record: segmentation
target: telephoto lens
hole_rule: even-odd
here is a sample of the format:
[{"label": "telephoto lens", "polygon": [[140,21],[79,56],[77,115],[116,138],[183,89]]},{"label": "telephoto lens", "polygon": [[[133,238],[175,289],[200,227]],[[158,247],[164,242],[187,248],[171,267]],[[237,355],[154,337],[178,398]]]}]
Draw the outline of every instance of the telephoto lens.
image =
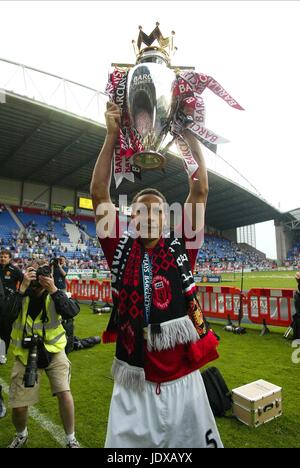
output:
[{"label": "telephoto lens", "polygon": [[1,338],[0,341],[0,365],[2,365],[6,364],[7,360],[6,355],[6,347],[5,343]]},{"label": "telephoto lens", "polygon": [[30,348],[29,353],[27,364],[25,369],[24,380],[24,387],[26,388],[30,388],[34,387],[35,383],[37,382],[38,374],[37,359],[38,361],[38,351],[37,342],[38,341],[33,338],[32,343],[32,347]]}]

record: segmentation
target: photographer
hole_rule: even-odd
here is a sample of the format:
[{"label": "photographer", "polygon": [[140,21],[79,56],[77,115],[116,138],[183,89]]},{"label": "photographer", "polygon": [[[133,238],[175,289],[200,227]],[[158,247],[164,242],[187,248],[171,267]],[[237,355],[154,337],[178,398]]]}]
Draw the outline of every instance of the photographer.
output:
[{"label": "photographer", "polygon": [[[2,250],[0,253],[0,279],[2,287],[4,293],[4,297],[9,298],[18,288],[23,279],[23,274],[20,269],[12,265],[12,253],[8,250]],[[10,327],[7,322],[0,325],[0,336],[5,343],[6,353],[7,353],[9,345],[11,332],[11,325]],[[4,354],[5,359],[6,361],[6,357]]]},{"label": "photographer", "polygon": [[18,286],[23,279],[23,275],[20,269],[12,265],[12,253],[8,250],[2,250],[0,253],[0,278],[2,282],[4,289],[5,295],[15,292]]},{"label": "photographer", "polygon": [[5,295],[3,286],[1,278],[0,279],[0,364],[5,364],[6,360],[6,353],[5,338],[3,317],[5,302]]},{"label": "photographer", "polygon": [[62,256],[58,257],[60,258],[53,258],[50,263],[50,264],[52,268],[54,281],[55,285],[58,289],[66,292],[66,277],[68,273],[68,269],[66,259],[66,257]]},{"label": "photographer", "polygon": [[[60,290],[66,292],[66,278],[68,271],[68,269],[66,261],[66,257],[62,256],[58,258],[53,258],[50,263],[54,280],[55,286]],[[67,355],[74,349],[74,322],[73,318],[63,319],[62,324],[66,332],[67,342],[66,346],[65,351]]]},{"label": "photographer", "polygon": [[294,298],[295,313],[293,316],[293,321],[292,325],[293,331],[293,338],[296,339],[300,339],[300,272],[297,272],[295,278],[298,284],[298,289],[295,293]]},{"label": "photographer", "polygon": [[[5,347],[5,343],[2,339],[2,318],[4,309],[5,301],[5,297],[4,290],[1,279],[0,277],[0,364],[4,364],[6,361],[5,353],[6,353]],[[4,404],[2,393],[2,387],[0,384],[0,418],[4,417],[6,413],[6,408]]]},{"label": "photographer", "polygon": [[69,384],[70,376],[70,363],[65,355],[66,338],[65,331],[61,323],[62,319],[72,318],[80,311],[77,302],[68,298],[64,292],[58,290],[54,283],[50,267],[45,262],[39,261],[34,263],[25,272],[21,286],[14,296],[15,303],[13,309],[6,313],[7,319],[13,320],[11,343],[15,361],[12,371],[9,400],[9,404],[12,409],[12,420],[17,432],[9,448],[20,448],[25,444],[28,438],[27,424],[28,412],[28,407],[37,403],[39,398],[39,388],[42,369],[45,370],[51,386],[52,394],[58,398],[59,409],[67,440],[66,448],[79,448],[74,432],[74,404]]}]

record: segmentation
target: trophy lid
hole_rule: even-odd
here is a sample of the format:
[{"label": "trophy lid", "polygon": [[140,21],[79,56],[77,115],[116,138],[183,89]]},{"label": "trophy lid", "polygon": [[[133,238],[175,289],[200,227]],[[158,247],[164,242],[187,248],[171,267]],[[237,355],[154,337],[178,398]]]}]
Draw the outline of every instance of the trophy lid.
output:
[{"label": "trophy lid", "polygon": [[[139,30],[140,30],[137,42],[133,41],[133,43],[137,59],[136,63],[153,62],[170,65],[171,59],[178,47],[174,47],[173,40],[175,33],[176,32],[172,31],[171,36],[164,38],[161,32],[159,27],[159,23],[157,21],[156,26],[149,36],[145,33],[144,33],[141,26],[139,26]],[[147,47],[142,48],[143,43]],[[156,41],[157,45],[154,45]]]}]

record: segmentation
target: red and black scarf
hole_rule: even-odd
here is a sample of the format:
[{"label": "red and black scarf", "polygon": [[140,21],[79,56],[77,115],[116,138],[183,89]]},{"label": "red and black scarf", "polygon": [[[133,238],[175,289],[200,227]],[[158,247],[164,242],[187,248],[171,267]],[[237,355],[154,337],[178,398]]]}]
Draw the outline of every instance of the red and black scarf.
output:
[{"label": "red and black scarf", "polygon": [[196,296],[196,289],[188,257],[183,239],[175,238],[173,234],[168,238],[161,238],[153,251],[151,262],[152,268],[152,298],[149,321],[147,325],[144,315],[144,286],[142,268],[145,251],[140,239],[133,239],[127,231],[121,239],[115,253],[111,269],[112,275],[113,311],[107,328],[103,335],[103,343],[117,341],[116,354],[112,371],[116,381],[128,387],[142,390],[145,382],[144,363],[144,342],[145,328],[147,328],[147,347],[149,351],[154,350],[158,351],[174,348],[177,344],[192,343],[207,336],[208,330]]}]

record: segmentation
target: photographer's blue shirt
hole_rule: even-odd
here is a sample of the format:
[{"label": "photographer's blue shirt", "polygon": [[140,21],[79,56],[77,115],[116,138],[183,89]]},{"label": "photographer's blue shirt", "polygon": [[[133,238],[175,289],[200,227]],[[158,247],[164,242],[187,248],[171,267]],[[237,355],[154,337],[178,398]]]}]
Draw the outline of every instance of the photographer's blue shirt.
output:
[{"label": "photographer's blue shirt", "polygon": [[[54,270],[53,274],[55,286],[59,289],[62,290],[66,289],[66,276],[63,276],[59,268],[60,267],[55,267]],[[66,274],[68,273],[68,268],[65,266],[62,267]]]}]

